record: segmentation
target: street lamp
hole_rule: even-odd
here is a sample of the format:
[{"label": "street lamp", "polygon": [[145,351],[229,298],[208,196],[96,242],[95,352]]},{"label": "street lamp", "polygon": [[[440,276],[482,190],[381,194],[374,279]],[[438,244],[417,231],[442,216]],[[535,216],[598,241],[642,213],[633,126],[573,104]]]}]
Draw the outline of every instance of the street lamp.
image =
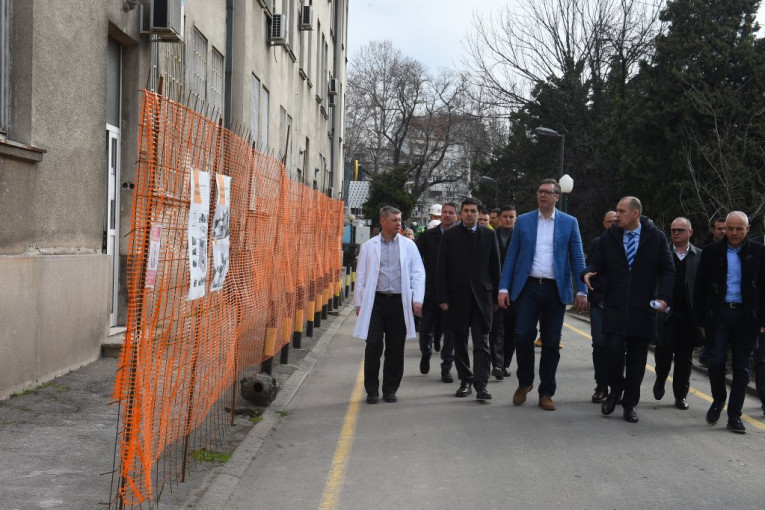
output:
[{"label": "street lamp", "polygon": [[573,191],[574,179],[567,174],[565,174],[560,178],[559,183],[563,197],[563,212],[567,213],[568,201],[568,194]]},{"label": "street lamp", "polygon": [[494,208],[498,207],[498,179],[487,176],[485,175],[478,178],[478,182],[493,182],[495,185],[495,193]]},{"label": "street lamp", "polygon": [[558,138],[561,140],[560,149],[560,172],[559,174],[562,178],[564,170],[565,134],[563,133],[559,133],[552,129],[544,127],[538,127],[534,129],[535,133],[542,136],[546,136]]}]

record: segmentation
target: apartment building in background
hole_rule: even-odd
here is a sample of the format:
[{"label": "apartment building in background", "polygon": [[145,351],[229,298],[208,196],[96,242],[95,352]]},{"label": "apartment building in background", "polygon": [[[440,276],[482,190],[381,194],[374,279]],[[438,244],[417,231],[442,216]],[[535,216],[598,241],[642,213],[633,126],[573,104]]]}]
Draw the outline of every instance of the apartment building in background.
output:
[{"label": "apartment building in background", "polygon": [[348,0],[0,0],[0,289],[0,399],[100,358],[102,341],[127,322],[125,269],[136,168],[141,89],[156,90],[217,120],[253,142],[258,149],[285,160],[288,176],[338,199],[343,179],[343,90],[346,77]]}]

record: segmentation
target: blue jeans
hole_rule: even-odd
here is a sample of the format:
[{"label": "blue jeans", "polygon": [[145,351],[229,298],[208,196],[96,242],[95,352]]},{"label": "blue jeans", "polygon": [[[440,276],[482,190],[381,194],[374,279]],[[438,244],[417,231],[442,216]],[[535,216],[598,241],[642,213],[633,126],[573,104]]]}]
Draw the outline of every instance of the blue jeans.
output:
[{"label": "blue jeans", "polygon": [[727,346],[730,345],[732,361],[732,381],[730,395],[728,402],[728,420],[740,418],[749,379],[749,366],[748,359],[751,351],[749,347],[750,339],[745,326],[745,311],[741,309],[732,309],[724,308],[722,313],[715,326],[714,331],[706,333],[713,335],[713,347],[709,353],[708,370],[712,396],[716,403],[725,403],[727,392],[725,380],[725,370],[727,358]]},{"label": "blue jeans", "polygon": [[592,343],[592,357],[594,369],[594,374],[596,386],[606,388],[608,384],[607,369],[608,371],[608,343],[606,337],[602,331],[603,314],[604,312],[600,305],[596,304],[592,304],[590,311],[590,319]]},{"label": "blue jeans", "polygon": [[517,374],[520,387],[530,387],[535,381],[535,367],[534,344],[537,333],[536,325],[539,321],[542,346],[539,372],[541,381],[538,389],[540,396],[554,396],[556,389],[555,375],[560,357],[559,346],[565,310],[565,306],[561,301],[555,283],[542,283],[530,278],[515,303],[517,312],[516,323],[516,354],[518,367]]}]

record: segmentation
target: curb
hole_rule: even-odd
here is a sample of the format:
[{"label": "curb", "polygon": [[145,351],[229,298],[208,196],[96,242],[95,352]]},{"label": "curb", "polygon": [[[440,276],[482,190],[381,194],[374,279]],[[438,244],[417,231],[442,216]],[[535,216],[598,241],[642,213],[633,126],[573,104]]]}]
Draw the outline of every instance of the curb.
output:
[{"label": "curb", "polygon": [[[692,359],[692,369],[708,377],[708,369],[699,363],[694,356]],[[566,313],[567,317],[574,318],[582,322],[589,324],[590,322],[589,317],[567,311]],[[759,399],[759,395],[751,380],[746,389],[748,394]],[[725,380],[729,387],[732,383],[732,376],[726,374]],[[654,345],[649,345],[649,350],[654,351]]]},{"label": "curb", "polygon": [[283,418],[279,413],[287,407],[331,342],[351,311],[356,309],[351,304],[347,304],[338,313],[337,317],[326,331],[322,332],[321,336],[312,350],[306,354],[296,370],[286,380],[274,401],[262,413],[262,421],[251,429],[233,453],[230,460],[210,473],[199,488],[195,490],[183,507],[210,510],[217,510],[224,507],[241,481],[244,474],[254,460],[265,441]]}]

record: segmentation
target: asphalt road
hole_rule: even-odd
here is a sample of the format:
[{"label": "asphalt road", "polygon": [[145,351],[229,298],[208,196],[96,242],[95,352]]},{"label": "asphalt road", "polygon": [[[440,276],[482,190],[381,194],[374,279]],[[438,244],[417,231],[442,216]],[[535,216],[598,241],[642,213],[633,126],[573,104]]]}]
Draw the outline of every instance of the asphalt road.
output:
[{"label": "asphalt road", "polygon": [[620,408],[610,417],[600,415],[600,406],[589,402],[594,387],[588,324],[567,318],[558,373],[557,411],[542,411],[536,404],[536,388],[525,405],[516,408],[511,401],[517,378],[490,382],[489,389],[495,398],[488,404],[452,396],[458,385],[440,383],[437,359],[429,375],[419,375],[419,354],[416,340],[407,341],[405,374],[396,403],[365,404],[360,374],[364,343],[350,337],[355,317],[350,313],[290,403],[278,426],[272,431],[228,498],[225,509],[364,508],[432,509],[471,508],[614,509],[637,508],[764,508],[765,500],[765,425],[759,401],[748,395],[745,405],[747,435],[736,435],[725,429],[725,415],[717,426],[710,427],[703,420],[710,401],[708,380],[696,372],[691,377],[690,411],[674,409],[670,383],[663,401],[656,402],[650,393],[655,376],[650,365],[644,381],[638,425],[622,421]]}]

